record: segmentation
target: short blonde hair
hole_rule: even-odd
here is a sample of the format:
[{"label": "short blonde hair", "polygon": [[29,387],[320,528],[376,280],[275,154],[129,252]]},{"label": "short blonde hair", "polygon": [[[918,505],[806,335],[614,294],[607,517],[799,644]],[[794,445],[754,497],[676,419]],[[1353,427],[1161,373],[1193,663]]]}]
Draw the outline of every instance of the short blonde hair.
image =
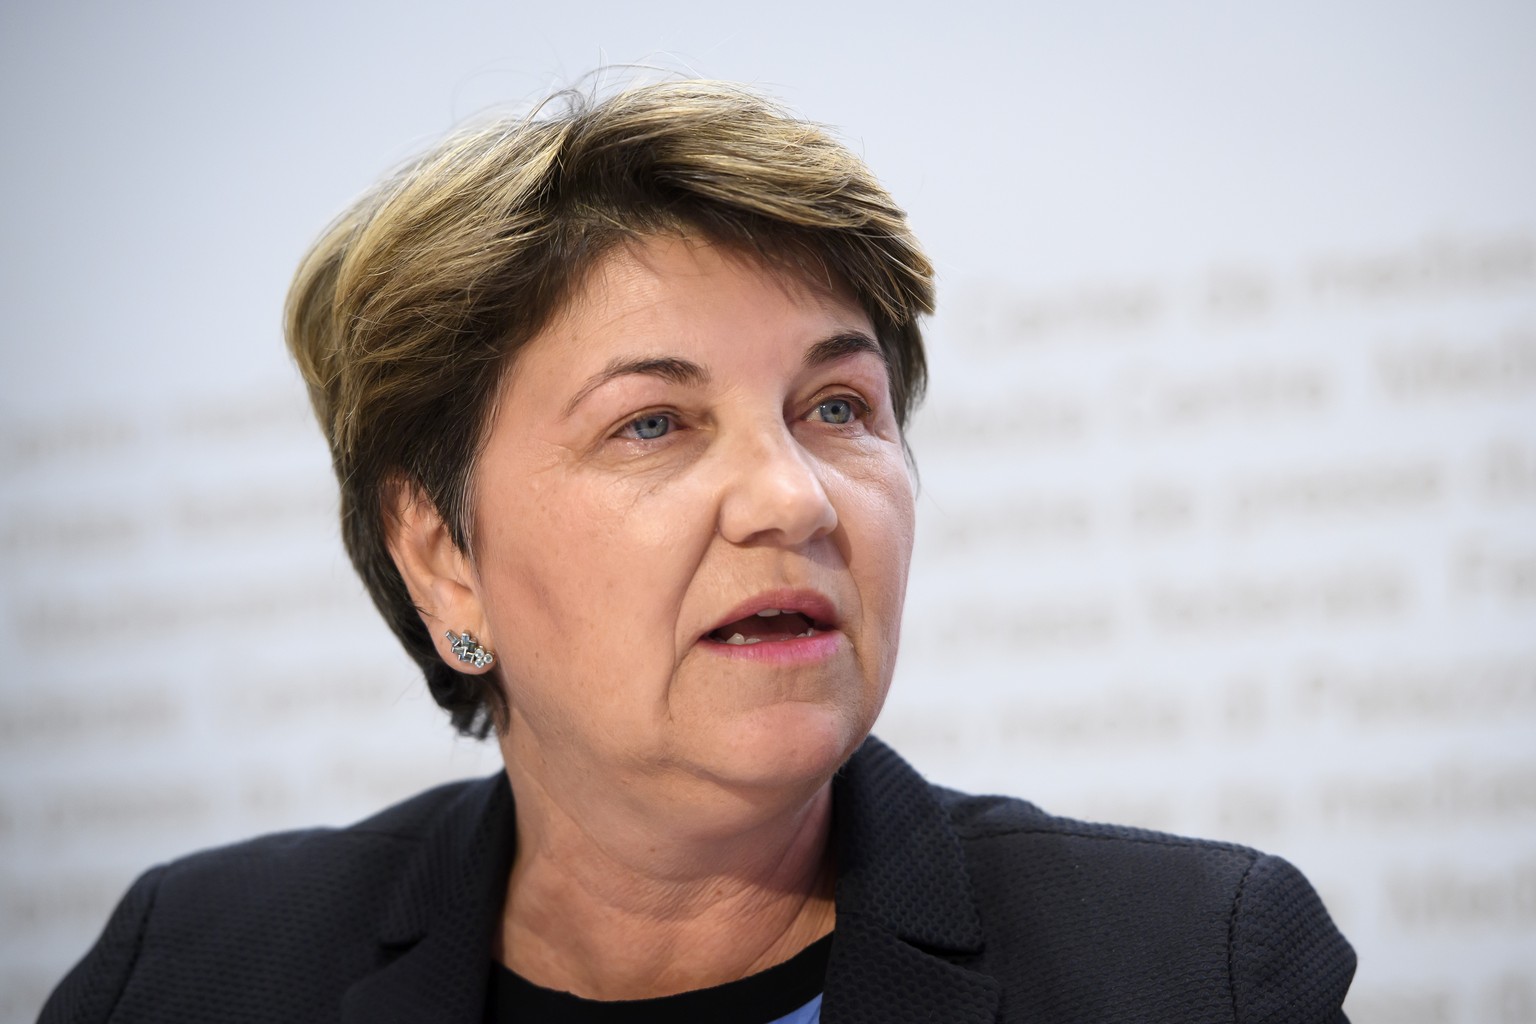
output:
[{"label": "short blonde hair", "polygon": [[340,483],[342,534],[347,551],[377,607],[426,676],[432,694],[461,732],[483,736],[505,714],[505,696],[491,677],[459,674],[440,659],[386,547],[387,490],[408,483],[432,501],[461,550],[470,551],[470,481],[500,379],[522,345],[540,331],[603,255],[619,242],[664,233],[695,234],[846,286],[873,321],[889,370],[893,401],[902,425],[922,392],[926,370],[918,316],[933,311],[933,271],[899,209],[861,160],[823,131],[738,86],[687,80],[632,87],[605,99],[562,92],[527,118],[498,120],[456,133],[372,190],[330,226],[301,263],[286,306],[286,341],[303,375]]}]

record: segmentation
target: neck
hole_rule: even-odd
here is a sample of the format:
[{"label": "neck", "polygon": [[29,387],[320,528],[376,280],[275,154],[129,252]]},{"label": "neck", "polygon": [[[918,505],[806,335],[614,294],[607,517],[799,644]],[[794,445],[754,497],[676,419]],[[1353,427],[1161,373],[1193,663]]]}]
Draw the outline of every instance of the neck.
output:
[{"label": "neck", "polygon": [[[497,954],[507,966],[534,983],[595,999],[645,999],[729,982],[782,962],[833,929],[835,873],[830,855],[831,789],[828,781],[807,796],[764,807],[737,799],[732,813],[701,827],[696,816],[652,812],[601,799],[561,800],[509,756],[508,768],[516,795],[518,847],[508,887]],[[691,811],[686,800],[669,804]]]}]

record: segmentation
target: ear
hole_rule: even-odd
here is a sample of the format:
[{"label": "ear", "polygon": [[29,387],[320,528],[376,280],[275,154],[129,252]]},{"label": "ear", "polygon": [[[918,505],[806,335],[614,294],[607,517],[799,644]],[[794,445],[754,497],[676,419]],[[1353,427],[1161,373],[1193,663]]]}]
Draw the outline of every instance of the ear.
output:
[{"label": "ear", "polygon": [[469,558],[453,541],[449,529],[432,501],[414,484],[402,480],[386,485],[383,504],[387,547],[442,661],[457,671],[472,675],[491,671],[489,666],[478,668],[462,662],[451,652],[451,640],[444,634],[469,632],[485,647],[495,650],[489,623],[477,590],[476,576]]}]

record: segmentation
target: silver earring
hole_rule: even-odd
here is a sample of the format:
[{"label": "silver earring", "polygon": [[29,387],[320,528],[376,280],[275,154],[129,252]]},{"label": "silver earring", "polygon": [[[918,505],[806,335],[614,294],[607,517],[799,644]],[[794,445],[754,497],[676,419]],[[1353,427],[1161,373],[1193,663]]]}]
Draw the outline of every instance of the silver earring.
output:
[{"label": "silver earring", "polygon": [[452,651],[459,661],[470,663],[476,668],[486,668],[494,662],[495,656],[493,652],[482,646],[472,634],[463,631],[457,638],[451,630],[445,633],[445,637],[450,640]]}]

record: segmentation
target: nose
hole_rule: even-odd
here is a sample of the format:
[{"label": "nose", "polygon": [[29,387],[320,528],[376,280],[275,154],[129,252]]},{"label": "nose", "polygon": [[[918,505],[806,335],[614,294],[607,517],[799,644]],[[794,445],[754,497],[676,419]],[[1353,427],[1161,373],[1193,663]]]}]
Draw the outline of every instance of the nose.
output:
[{"label": "nose", "polygon": [[734,452],[721,452],[727,462],[726,481],[719,508],[719,531],[726,540],[736,544],[771,542],[794,547],[834,531],[838,522],[837,513],[824,488],[817,464],[785,427],[774,431],[753,434],[751,442],[735,446]]}]

